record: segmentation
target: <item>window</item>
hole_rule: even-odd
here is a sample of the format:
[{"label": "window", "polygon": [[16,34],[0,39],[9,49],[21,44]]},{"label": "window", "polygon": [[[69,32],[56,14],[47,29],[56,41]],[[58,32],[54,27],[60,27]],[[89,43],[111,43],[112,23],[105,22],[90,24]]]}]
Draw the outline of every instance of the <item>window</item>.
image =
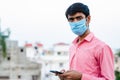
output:
[{"label": "window", "polygon": [[37,51],[38,47],[37,46],[34,47]]},{"label": "window", "polygon": [[45,78],[46,76],[48,79],[49,75],[50,74],[45,74]]},{"label": "window", "polygon": [[21,75],[18,75],[18,79],[22,78],[21,77]]},{"label": "window", "polygon": [[61,52],[57,52],[58,55],[61,55]]},{"label": "window", "polygon": [[9,57],[11,56],[7,57],[7,59],[9,62],[11,58]]},{"label": "window", "polygon": [[59,67],[63,67],[63,63],[59,63]]},{"label": "window", "polygon": [[115,58],[115,62],[117,63],[118,62],[118,58]]},{"label": "window", "polygon": [[44,64],[47,66],[48,64],[49,63]]},{"label": "window", "polygon": [[6,79],[5,80],[9,79],[9,76],[0,76],[0,79],[4,79],[2,80]]},{"label": "window", "polygon": [[32,80],[38,80],[38,75],[32,75]]},{"label": "window", "polygon": [[23,50],[21,47],[20,52],[24,52],[24,48]]}]

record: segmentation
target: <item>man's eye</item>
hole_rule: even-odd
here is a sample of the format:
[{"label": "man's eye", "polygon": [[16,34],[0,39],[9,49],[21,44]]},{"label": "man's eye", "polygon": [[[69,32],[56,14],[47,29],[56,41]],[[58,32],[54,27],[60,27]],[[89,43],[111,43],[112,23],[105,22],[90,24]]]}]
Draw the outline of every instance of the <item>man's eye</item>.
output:
[{"label": "man's eye", "polygon": [[68,18],[68,21],[73,21],[75,19],[73,18]]},{"label": "man's eye", "polygon": [[79,16],[80,17],[76,17],[77,20],[81,20],[83,18]]}]

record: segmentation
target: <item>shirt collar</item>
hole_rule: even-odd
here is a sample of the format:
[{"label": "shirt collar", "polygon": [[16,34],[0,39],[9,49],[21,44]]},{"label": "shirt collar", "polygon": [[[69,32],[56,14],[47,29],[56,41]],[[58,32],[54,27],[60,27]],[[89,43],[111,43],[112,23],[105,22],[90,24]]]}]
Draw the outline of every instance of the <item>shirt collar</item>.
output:
[{"label": "shirt collar", "polygon": [[[90,41],[91,41],[94,36],[95,35],[91,32],[84,38],[83,42],[85,40],[89,42]],[[76,43],[79,38],[80,37],[76,37],[73,42],[74,43]]]},{"label": "shirt collar", "polygon": [[91,41],[94,35],[91,31],[85,38],[85,40],[89,42],[90,41]]}]

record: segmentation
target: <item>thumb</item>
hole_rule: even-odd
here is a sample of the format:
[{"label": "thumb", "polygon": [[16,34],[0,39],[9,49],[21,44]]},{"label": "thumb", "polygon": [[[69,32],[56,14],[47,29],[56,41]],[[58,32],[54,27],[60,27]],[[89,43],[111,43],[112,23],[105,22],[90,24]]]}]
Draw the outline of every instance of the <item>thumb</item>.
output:
[{"label": "thumb", "polygon": [[64,73],[65,71],[65,69],[62,69],[60,72]]}]

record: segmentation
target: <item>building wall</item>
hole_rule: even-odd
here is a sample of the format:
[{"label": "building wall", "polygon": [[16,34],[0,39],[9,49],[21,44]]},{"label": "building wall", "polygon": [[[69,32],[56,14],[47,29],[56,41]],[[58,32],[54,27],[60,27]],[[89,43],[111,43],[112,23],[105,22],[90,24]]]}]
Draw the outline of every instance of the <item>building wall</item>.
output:
[{"label": "building wall", "polygon": [[4,60],[1,55],[0,58],[2,59],[0,63],[1,67],[0,65],[0,79],[5,80],[9,79],[10,80],[40,80],[41,71],[40,67],[41,69],[41,65],[34,62],[29,61],[26,56],[26,51],[24,45],[23,47],[19,47],[18,44],[18,42],[16,41],[11,40],[7,41],[7,56]]},{"label": "building wall", "polygon": [[41,55],[40,58],[40,63],[42,64],[41,73],[41,80],[58,80],[60,79],[56,76],[55,75],[55,74],[50,72],[50,70],[58,70],[59,71],[63,69],[67,70],[70,68],[68,67],[69,61],[69,54],[68,49],[69,51],[69,45],[57,45],[53,46],[53,47],[52,51],[46,51],[50,53],[45,53],[45,55]]}]

